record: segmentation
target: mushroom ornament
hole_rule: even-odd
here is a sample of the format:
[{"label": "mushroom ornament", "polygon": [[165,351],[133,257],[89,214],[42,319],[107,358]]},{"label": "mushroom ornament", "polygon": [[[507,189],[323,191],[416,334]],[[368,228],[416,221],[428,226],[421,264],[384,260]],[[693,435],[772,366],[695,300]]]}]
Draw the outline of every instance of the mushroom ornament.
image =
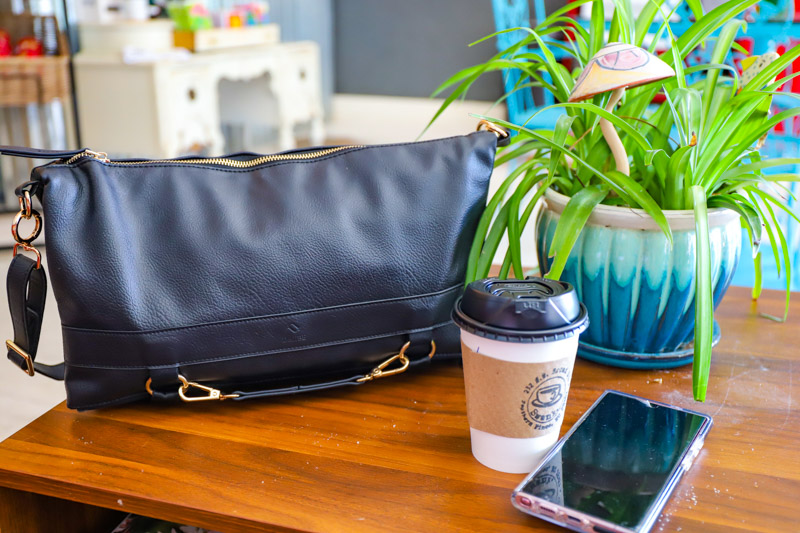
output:
[{"label": "mushroom ornament", "polygon": [[[613,91],[605,108],[608,112],[612,112],[622,97],[626,88],[643,85],[675,76],[674,70],[668,65],[650,52],[634,45],[619,43],[609,43],[591,58],[574,85],[568,100],[574,102],[585,100],[602,93]],[[620,138],[613,125],[606,118],[601,118],[600,123],[601,131],[613,154],[617,169],[626,175],[630,174],[628,158]]]}]

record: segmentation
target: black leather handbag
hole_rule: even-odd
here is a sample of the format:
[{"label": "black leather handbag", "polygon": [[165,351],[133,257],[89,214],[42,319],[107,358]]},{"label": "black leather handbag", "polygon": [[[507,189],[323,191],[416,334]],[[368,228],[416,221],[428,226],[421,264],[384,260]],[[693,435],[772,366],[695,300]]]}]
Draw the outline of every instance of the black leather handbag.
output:
[{"label": "black leather handbag", "polygon": [[[315,148],[265,156],[248,153],[210,159],[140,160],[111,161],[103,154],[90,151],[53,151],[0,147],[0,153],[56,160],[34,169],[31,180],[16,189],[21,205],[12,230],[17,241],[8,277],[8,293],[15,338],[7,342],[8,358],[25,371],[65,380],[69,408],[91,409],[144,399],[239,400],[363,383],[404,371],[434,356],[459,354],[458,330],[450,323],[451,306],[462,290],[467,256],[486,198],[499,132],[481,131],[465,136],[405,144]],[[46,237],[47,264],[62,323],[65,364],[50,366],[35,362],[47,283],[35,241],[43,221],[31,202],[34,196],[41,201]],[[19,235],[22,219],[32,219],[36,226],[31,236]]]}]

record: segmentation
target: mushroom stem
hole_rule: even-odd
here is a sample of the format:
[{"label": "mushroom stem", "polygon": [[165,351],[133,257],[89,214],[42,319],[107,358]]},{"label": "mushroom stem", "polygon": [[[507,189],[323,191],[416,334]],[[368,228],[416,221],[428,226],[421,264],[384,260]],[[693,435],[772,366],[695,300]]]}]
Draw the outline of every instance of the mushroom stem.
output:
[{"label": "mushroom stem", "polygon": [[[612,123],[602,117],[599,124],[604,137],[614,157],[616,165],[618,171],[629,176],[630,172],[628,157],[620,138]],[[605,108],[606,111],[612,112],[623,95],[625,88],[619,88],[614,90]]]}]

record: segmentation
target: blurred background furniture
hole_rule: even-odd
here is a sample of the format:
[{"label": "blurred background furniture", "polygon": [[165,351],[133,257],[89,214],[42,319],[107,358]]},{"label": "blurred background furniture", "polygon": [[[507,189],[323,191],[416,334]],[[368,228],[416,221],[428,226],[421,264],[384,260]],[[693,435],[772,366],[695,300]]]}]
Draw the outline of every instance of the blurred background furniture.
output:
[{"label": "blurred background furniture", "polygon": [[[84,145],[121,157],[169,158],[191,154],[215,155],[238,150],[264,151],[251,140],[240,143],[226,142],[222,126],[223,122],[251,126],[275,127],[278,132],[277,149],[288,149],[297,146],[296,133],[298,125],[305,125],[309,143],[322,144],[324,135],[319,47],[312,42],[277,43],[277,32],[272,39],[276,42],[183,54],[171,46],[172,28],[170,21],[151,21],[144,23],[121,23],[110,25],[81,25],[80,32],[84,48],[75,57],[76,92]],[[228,83],[221,89],[221,80],[258,83],[256,90]],[[274,98],[272,106],[263,102]],[[118,42],[116,49],[108,43]]]},{"label": "blurred background furniture", "polygon": [[[66,40],[59,28],[57,18],[51,15],[40,16],[29,13],[0,12],[0,30],[7,32],[11,46],[26,38],[33,38],[42,45],[41,55],[32,56],[12,55],[0,57],[0,144],[34,145],[46,148],[60,146],[74,140],[72,118],[69,55]],[[2,180],[2,205],[13,209],[17,204],[13,191],[18,176],[27,176],[34,165],[32,161],[15,158],[1,158],[0,163],[0,175],[8,178]]]}]

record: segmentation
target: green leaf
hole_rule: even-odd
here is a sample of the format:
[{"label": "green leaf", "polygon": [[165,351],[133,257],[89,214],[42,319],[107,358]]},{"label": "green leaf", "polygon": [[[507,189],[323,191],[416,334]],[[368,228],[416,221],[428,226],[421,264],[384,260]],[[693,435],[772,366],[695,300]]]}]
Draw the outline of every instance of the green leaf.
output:
[{"label": "green leaf", "polygon": [[[536,168],[533,172],[529,171],[524,180],[513,194],[508,203],[509,208],[508,213],[508,220],[509,252],[511,255],[515,276],[523,280],[524,276],[521,255],[521,245],[520,245],[522,229],[520,227],[520,205],[523,197],[531,188],[535,184],[543,179],[545,175],[537,175]],[[569,129],[568,123],[564,132],[555,132],[559,138],[556,142],[563,144]],[[554,172],[553,167],[557,164],[558,158],[551,156],[550,163],[550,177]]]},{"label": "green leaf", "polygon": [[685,196],[688,191],[685,186],[686,181],[685,178],[687,173],[690,172],[689,165],[690,157],[694,147],[690,146],[682,146],[672,154],[670,158],[665,182],[664,203],[664,208],[677,210],[685,208]]},{"label": "green leaf", "polygon": [[762,227],[762,222],[758,213],[749,203],[745,198],[739,195],[730,194],[732,195],[715,195],[710,197],[707,202],[708,208],[726,208],[737,212],[746,226],[749,232],[753,259],[758,255],[761,241]]},{"label": "green leaf", "polygon": [[686,3],[689,7],[695,17],[696,20],[700,20],[703,16],[704,13],[702,4],[700,0],[686,0]]},{"label": "green leaf", "polygon": [[550,139],[533,130],[518,126],[503,120],[476,115],[471,115],[477,118],[489,120],[507,129],[525,133],[538,140],[552,149],[563,150],[577,163],[582,165],[592,172],[598,178],[610,186],[613,191],[628,201],[630,206],[639,206],[649,214],[660,227],[671,244],[673,240],[671,230],[661,209],[645,189],[636,180],[616,171],[602,172],[573,151],[567,149],[557,145]]},{"label": "green leaf", "polygon": [[[800,165],[800,158],[778,158],[774,159],[768,159],[752,163],[739,165],[732,168],[723,173],[720,178],[723,181],[728,181],[736,178],[737,176],[768,168],[783,166],[795,166]],[[796,176],[798,180],[800,180],[800,176]]]},{"label": "green leaf", "polygon": [[545,18],[545,20],[538,24],[534,29],[538,31],[541,27],[546,27],[552,24],[555,19],[581,6],[582,5],[594,1],[592,0],[575,0],[568,3],[558,9]]},{"label": "green leaf", "polygon": [[695,320],[694,342],[693,381],[693,393],[695,401],[705,401],[708,383],[712,350],[713,328],[713,291],[711,275],[711,255],[705,190],[700,186],[692,186],[691,192],[694,203],[696,246]]},{"label": "green leaf", "polygon": [[[722,64],[730,52],[731,47],[740,28],[746,29],[746,23],[742,20],[735,19],[724,23],[711,54],[711,63],[718,64]],[[710,70],[707,75],[703,97],[703,113],[707,115],[710,108],[719,75],[719,70]]]},{"label": "green leaf", "polygon": [[[640,47],[643,45],[644,39],[648,33],[651,26],[656,16],[659,12],[664,0],[649,0],[641,9],[640,14],[636,17],[635,28],[635,36],[636,34],[635,44]],[[604,29],[600,28],[600,34],[602,35]]]},{"label": "green leaf", "polygon": [[766,232],[770,242],[770,246],[773,251],[777,274],[780,278],[781,272],[781,262],[778,250],[778,241],[775,236],[774,229],[768,218],[765,214],[757,199],[757,187],[751,186],[746,188],[746,192],[750,200],[750,204],[758,213],[763,222],[763,226]]},{"label": "green leaf", "polygon": [[[523,232],[537,203],[547,190],[552,184],[554,180],[548,179],[541,184],[529,201],[525,209],[520,218],[520,233]],[[503,280],[507,274],[511,266],[511,252],[509,248],[507,252],[501,267],[500,276]]]},{"label": "green leaf", "polygon": [[762,291],[762,255],[760,251],[754,258],[754,283],[751,294],[753,300],[757,300],[760,296]]},{"label": "green leaf", "polygon": [[612,0],[615,6],[614,15],[614,20],[616,20],[619,28],[620,38],[624,43],[631,44],[635,44],[635,26],[632,9],[631,0]]},{"label": "green leaf", "polygon": [[591,57],[595,55],[603,46],[603,38],[605,29],[604,10],[604,5],[602,0],[593,0],[590,24],[590,29],[589,52],[588,56]]},{"label": "green leaf", "polygon": [[[492,219],[511,185],[521,174],[540,162],[536,159],[532,159],[522,164],[509,174],[509,175],[502,183],[490,200],[481,217],[478,224],[468,258],[465,284],[467,284],[481,278],[477,276],[478,267]],[[500,218],[499,212],[496,218]]]},{"label": "green leaf", "polygon": [[[770,219],[766,221],[766,227],[772,226],[775,233],[778,237],[782,254],[783,263],[785,268],[785,282],[786,286],[785,295],[785,305],[784,314],[782,319],[778,319],[762,313],[763,315],[781,322],[785,322],[788,317],[790,306],[791,284],[791,272],[792,267],[788,244],[779,222],[771,206],[769,201],[765,201],[764,205],[769,213]],[[767,195],[768,198],[772,198]]]},{"label": "green leaf", "polygon": [[581,190],[571,197],[560,216],[548,255],[555,258],[546,278],[559,280],[571,251],[592,211],[609,193],[608,187],[601,185],[592,185]]},{"label": "green leaf", "polygon": [[[524,277],[521,255],[520,239],[522,230],[520,228],[520,205],[523,197],[531,188],[528,183],[523,183],[513,195],[509,201],[508,222],[509,249],[515,276],[521,279]],[[574,117],[563,115],[556,122],[552,141],[557,145],[563,146],[568,136]],[[548,179],[553,180],[562,155],[562,150],[555,149],[550,152],[549,161]],[[540,177],[531,184],[539,181]]]},{"label": "green leaf", "polygon": [[[554,144],[564,146],[571,127],[576,117],[566,115],[562,115],[558,119],[555,126],[553,138]],[[548,177],[553,178],[555,174],[555,170],[561,157],[562,157],[563,151],[559,149],[553,149],[550,156]]]},{"label": "green leaf", "polygon": [[[679,51],[678,56],[683,59],[700,44],[710,37],[716,30],[726,22],[756,4],[760,0],[731,0],[720,5],[692,24],[688,28],[678,39],[676,43]],[[675,67],[673,63],[674,59],[671,52],[666,52],[660,56],[662,60]]]},{"label": "green leaf", "polygon": [[615,126],[619,128],[644,150],[649,150],[652,148],[646,138],[633,126],[623,119],[599,106],[588,102],[565,102],[551,105],[542,109],[542,111],[560,107],[572,109],[583,109],[608,120]]}]

